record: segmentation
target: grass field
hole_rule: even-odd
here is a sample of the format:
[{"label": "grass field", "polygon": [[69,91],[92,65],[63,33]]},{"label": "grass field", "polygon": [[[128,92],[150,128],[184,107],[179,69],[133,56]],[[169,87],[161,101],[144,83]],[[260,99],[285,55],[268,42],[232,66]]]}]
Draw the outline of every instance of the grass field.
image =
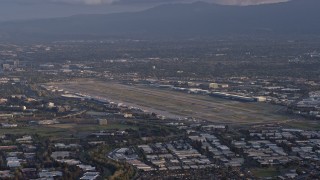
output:
[{"label": "grass field", "polygon": [[136,127],[129,126],[121,124],[111,124],[104,126],[89,124],[54,124],[56,125],[40,126],[29,126],[25,127],[9,128],[1,128],[0,130],[0,134],[18,134],[22,135],[27,134],[37,134],[41,136],[50,137],[67,137],[72,135],[79,136],[90,134],[90,133],[99,131],[104,130],[113,129],[117,129],[121,130],[128,129],[130,128],[135,129]]},{"label": "grass field", "polygon": [[279,175],[279,172],[275,169],[277,168],[270,167],[272,168],[258,168],[251,170],[252,174],[257,177],[261,178],[274,177]]},{"label": "grass field", "polygon": [[304,120],[302,121],[293,121],[287,124],[287,126],[294,128],[296,128],[306,130],[320,130],[320,126],[319,121]]},{"label": "grass field", "polygon": [[132,86],[115,83],[84,79],[79,79],[76,81],[57,83],[50,83],[50,84],[71,92],[77,92],[93,96],[103,97],[115,102],[121,102],[132,106],[136,106],[169,117],[193,117],[204,120],[215,122],[246,124],[257,123],[284,122],[291,119],[290,118],[279,113],[281,107],[263,103],[246,103],[199,95],[195,95],[167,90],[153,88],[141,85]]}]

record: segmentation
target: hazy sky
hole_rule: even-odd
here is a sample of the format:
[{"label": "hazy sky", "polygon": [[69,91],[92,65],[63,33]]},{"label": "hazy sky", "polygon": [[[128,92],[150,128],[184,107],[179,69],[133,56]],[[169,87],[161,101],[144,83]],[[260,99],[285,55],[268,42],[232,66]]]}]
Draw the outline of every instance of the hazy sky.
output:
[{"label": "hazy sky", "polygon": [[[25,19],[55,17],[68,16],[76,14],[89,14],[122,12],[131,11],[136,11],[146,9],[160,4],[167,3],[180,3],[198,1],[200,0],[0,0],[0,21],[23,19]],[[221,4],[244,5],[256,4],[265,3],[286,1],[288,0],[202,0],[202,1],[219,3]]]}]

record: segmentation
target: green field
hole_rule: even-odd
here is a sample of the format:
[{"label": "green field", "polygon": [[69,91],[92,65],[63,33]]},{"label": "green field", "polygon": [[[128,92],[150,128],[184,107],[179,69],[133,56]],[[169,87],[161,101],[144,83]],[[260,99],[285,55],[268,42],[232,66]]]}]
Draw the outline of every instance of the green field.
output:
[{"label": "green field", "polygon": [[261,123],[280,122],[285,122],[291,119],[287,116],[283,115],[279,113],[281,107],[264,103],[246,103],[210,97],[211,96],[195,95],[167,90],[153,88],[142,85],[132,85],[132,86],[109,82],[105,82],[89,79],[79,79],[75,81],[59,83],[50,83],[50,84],[71,92],[77,92],[89,95],[102,97],[115,102],[121,102],[131,106],[135,106],[169,117],[193,117],[214,122],[245,124]]},{"label": "green field", "polygon": [[269,168],[258,168],[251,170],[252,174],[257,177],[261,178],[274,177],[279,175],[279,172],[280,171],[276,170],[276,168],[271,167]]},{"label": "green field", "polygon": [[305,130],[320,130],[320,126],[319,121],[304,120],[302,121],[293,121],[289,123],[287,123],[287,125],[288,127],[300,129]]},{"label": "green field", "polygon": [[129,129],[129,128],[136,129],[136,127],[120,124],[112,124],[103,126],[90,124],[82,125],[84,124],[78,125],[80,124],[54,124],[56,125],[40,126],[31,126],[12,128],[1,128],[0,131],[0,135],[3,134],[18,134],[22,135],[27,134],[37,134],[41,136],[50,137],[67,137],[72,135],[76,136],[80,136],[85,135],[103,130],[116,129],[122,130]]}]

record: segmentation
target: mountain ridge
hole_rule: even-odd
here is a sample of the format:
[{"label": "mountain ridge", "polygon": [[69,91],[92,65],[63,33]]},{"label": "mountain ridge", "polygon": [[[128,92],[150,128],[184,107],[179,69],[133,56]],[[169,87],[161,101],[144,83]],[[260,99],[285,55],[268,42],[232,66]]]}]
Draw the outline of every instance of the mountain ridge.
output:
[{"label": "mountain ridge", "polygon": [[11,38],[18,37],[31,36],[56,37],[79,36],[83,35],[105,37],[109,36],[146,37],[166,37],[183,36],[187,37],[202,36],[210,36],[234,34],[284,34],[300,35],[311,34],[320,34],[320,27],[318,17],[320,17],[320,11],[317,10],[320,5],[320,1],[316,0],[294,0],[289,2],[272,4],[245,6],[228,6],[199,2],[188,4],[172,4],[162,5],[146,10],[139,12],[106,14],[76,15],[68,17],[19,21],[0,23],[0,34],[4,37]]}]

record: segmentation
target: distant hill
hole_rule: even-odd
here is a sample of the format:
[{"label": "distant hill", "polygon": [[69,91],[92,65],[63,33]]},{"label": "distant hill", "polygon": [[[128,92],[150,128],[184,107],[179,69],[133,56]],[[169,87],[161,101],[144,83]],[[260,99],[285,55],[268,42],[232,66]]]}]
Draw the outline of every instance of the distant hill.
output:
[{"label": "distant hill", "polygon": [[292,1],[283,3],[249,6],[227,6],[200,2],[189,4],[173,4],[163,5],[140,12],[130,13],[120,13],[104,15],[78,15],[69,17],[22,21],[0,23],[0,38],[13,39],[29,39],[33,38],[46,39],[56,39],[90,37],[124,36],[129,37],[185,37],[227,35],[231,34],[248,35],[258,34],[293,35],[305,35],[307,34],[320,35],[320,0],[294,0]]}]

